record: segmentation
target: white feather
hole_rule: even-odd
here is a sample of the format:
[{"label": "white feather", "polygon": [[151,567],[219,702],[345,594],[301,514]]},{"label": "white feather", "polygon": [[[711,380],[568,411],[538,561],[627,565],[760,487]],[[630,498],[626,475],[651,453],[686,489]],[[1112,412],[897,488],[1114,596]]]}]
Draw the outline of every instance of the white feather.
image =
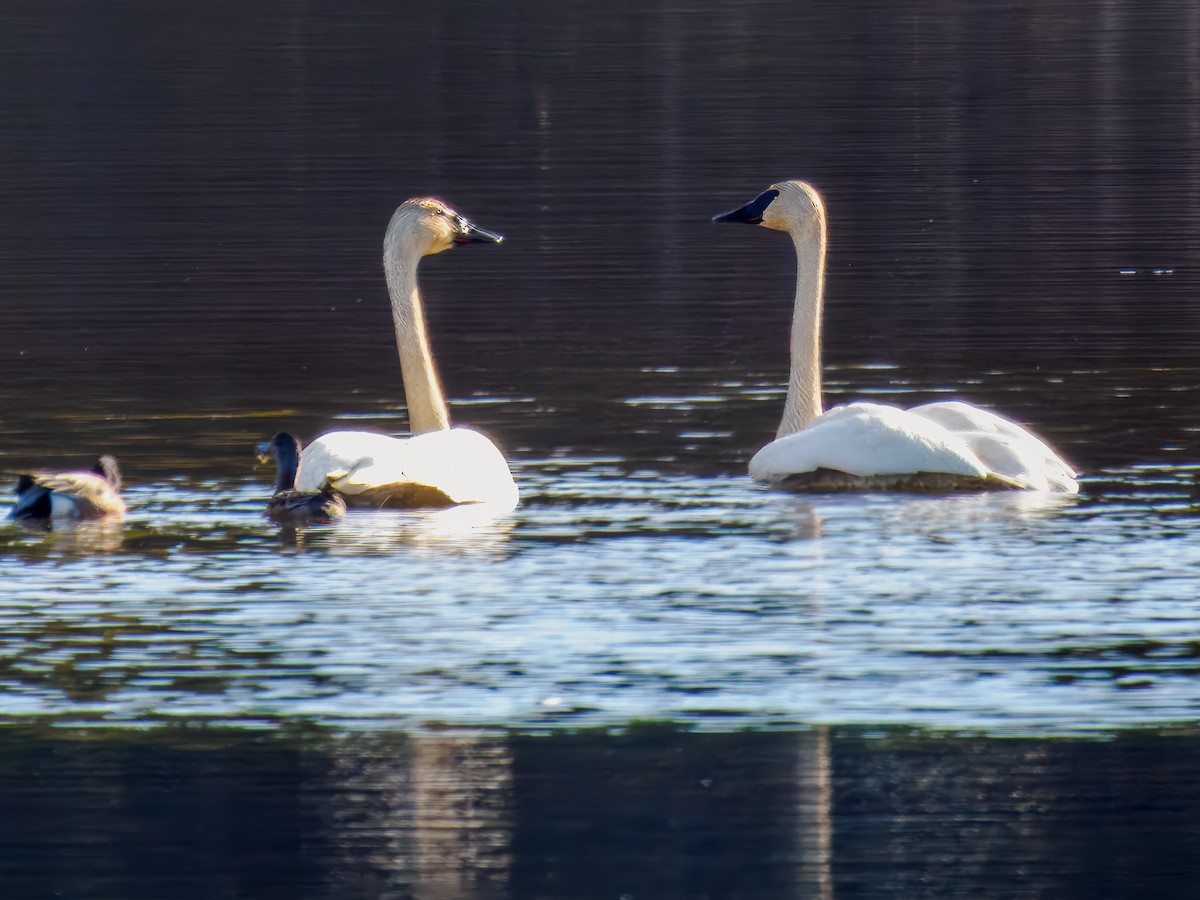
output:
[{"label": "white feather", "polygon": [[763,447],[750,462],[750,475],[757,481],[772,483],[793,475],[825,468],[860,476],[938,472],[983,477],[989,472],[966,442],[934,421],[894,407],[871,403],[854,403],[833,408],[818,417],[802,430],[778,439]]},{"label": "white feather", "polygon": [[350,498],[391,485],[423,485],[439,489],[454,503],[487,503],[497,507],[515,508],[518,498],[517,488],[504,457],[490,440],[478,432],[463,428],[454,428],[403,438],[398,438],[371,432],[352,431],[330,432],[303,448],[296,489],[303,491],[316,491],[329,484]]},{"label": "white feather", "polygon": [[1027,484],[1032,490],[1078,493],[1077,473],[1044,442],[1025,428],[998,414],[960,401],[946,401],[914,407],[910,412],[936,422],[963,440],[990,471]]}]

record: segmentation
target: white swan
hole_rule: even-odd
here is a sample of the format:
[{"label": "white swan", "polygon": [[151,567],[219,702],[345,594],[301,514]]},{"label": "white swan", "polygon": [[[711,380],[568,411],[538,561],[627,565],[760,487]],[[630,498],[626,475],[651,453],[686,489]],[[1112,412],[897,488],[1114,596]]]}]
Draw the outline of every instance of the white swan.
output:
[{"label": "white swan", "polygon": [[790,233],[799,261],[791,337],[791,370],[783,416],[776,438],[751,459],[749,473],[757,481],[811,490],[981,490],[1011,488],[1077,493],[1076,473],[1035,435],[1006,418],[959,401],[933,403],[906,410],[875,403],[856,402],[822,412],[820,341],[827,232],[824,206],[815,188],[801,181],[778,182],[743,207],[713,218],[718,222],[743,222]]},{"label": "white swan", "polygon": [[405,201],[394,213],[385,235],[383,261],[389,291],[412,436],[404,439],[371,432],[341,431],[327,433],[303,448],[297,491],[319,491],[329,486],[344,496],[350,505],[406,508],[448,506],[465,503],[486,503],[511,509],[517,505],[518,491],[504,456],[484,435],[466,428],[451,428],[448,411],[431,353],[416,275],[420,259],[461,244],[502,241],[501,236],[479,228],[435,198],[415,198]]}]

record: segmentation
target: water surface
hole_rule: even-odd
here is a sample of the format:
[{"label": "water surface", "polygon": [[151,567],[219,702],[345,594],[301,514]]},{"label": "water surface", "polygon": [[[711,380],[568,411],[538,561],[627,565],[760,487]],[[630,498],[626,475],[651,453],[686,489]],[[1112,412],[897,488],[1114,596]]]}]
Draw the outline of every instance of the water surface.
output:
[{"label": "water surface", "polygon": [[993,739],[891,729],[688,734],[668,728],[644,726],[617,733],[514,735],[476,733],[332,735],[316,730],[285,732],[167,729],[142,734],[30,730],[0,732],[0,877],[14,895],[83,897],[440,898],[687,898],[870,897],[1187,896],[1194,876],[1197,745],[1194,732],[1160,736],[1128,731],[1112,742]]},{"label": "water surface", "polygon": [[1191,720],[1197,713],[1195,621],[1197,507],[1189,470],[1123,471],[1088,483],[1084,498],[1009,493],[950,497],[798,496],[769,492],[734,476],[701,478],[627,469],[612,460],[526,463],[517,471],[526,496],[518,513],[491,522],[442,513],[355,512],[335,528],[280,529],[261,518],[262,483],[172,483],[165,489],[131,489],[135,511],[123,525],[87,523],[48,534],[9,529],[3,545],[6,704],[10,713],[109,723],[185,717],[397,721],[485,725],[606,724],[657,716],[710,727],[785,722],[891,722],[1010,731],[1084,732]]}]

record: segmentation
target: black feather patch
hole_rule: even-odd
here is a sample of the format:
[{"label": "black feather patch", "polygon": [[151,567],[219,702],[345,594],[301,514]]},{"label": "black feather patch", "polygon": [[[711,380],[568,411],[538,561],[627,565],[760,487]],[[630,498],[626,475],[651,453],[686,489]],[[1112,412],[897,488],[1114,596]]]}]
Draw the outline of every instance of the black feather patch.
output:
[{"label": "black feather patch", "polygon": [[9,516],[14,519],[26,518],[31,519],[50,518],[52,507],[49,489],[35,483],[31,476],[26,474],[19,477],[16,490],[18,497],[17,503]]}]

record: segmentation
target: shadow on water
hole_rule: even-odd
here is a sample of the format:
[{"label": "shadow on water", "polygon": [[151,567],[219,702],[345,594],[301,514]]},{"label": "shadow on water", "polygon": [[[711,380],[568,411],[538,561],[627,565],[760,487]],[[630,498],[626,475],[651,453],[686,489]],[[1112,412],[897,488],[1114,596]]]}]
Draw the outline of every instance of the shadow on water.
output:
[{"label": "shadow on water", "polygon": [[530,898],[702,900],[796,897],[985,896],[1165,897],[1190,895],[1200,840],[1192,826],[1200,789],[1193,762],[1200,749],[1196,733],[1127,732],[1106,740],[1001,739],[898,729],[841,728],[712,734],[642,724],[622,730],[547,734],[392,732],[332,733],[300,726],[277,732],[179,725],[136,732],[0,729],[0,877],[13,897],[214,898]]}]

